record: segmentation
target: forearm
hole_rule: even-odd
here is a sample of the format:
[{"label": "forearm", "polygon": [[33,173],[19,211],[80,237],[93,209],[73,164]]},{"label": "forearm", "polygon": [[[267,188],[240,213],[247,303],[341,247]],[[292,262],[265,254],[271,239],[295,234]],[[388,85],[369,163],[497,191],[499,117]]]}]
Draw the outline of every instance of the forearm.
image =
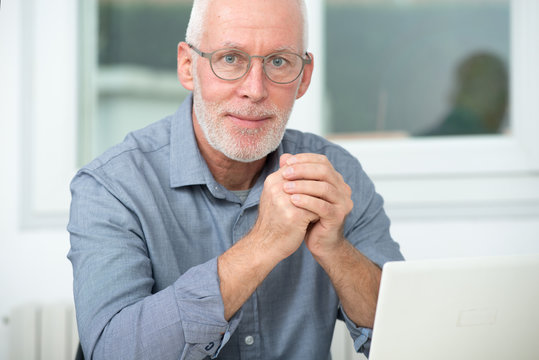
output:
[{"label": "forearm", "polygon": [[374,319],[381,277],[381,271],[379,267],[373,263],[358,250],[349,242],[344,237],[337,247],[330,252],[320,255],[313,254],[314,257],[327,273],[331,280],[338,295],[344,310],[349,318],[358,326],[372,328],[374,324]]},{"label": "forearm", "polygon": [[252,294],[281,259],[279,256],[273,256],[271,251],[261,246],[254,231],[253,231],[220,256],[218,259],[218,273],[220,281],[220,288],[224,306],[224,316],[227,321],[236,313]]}]

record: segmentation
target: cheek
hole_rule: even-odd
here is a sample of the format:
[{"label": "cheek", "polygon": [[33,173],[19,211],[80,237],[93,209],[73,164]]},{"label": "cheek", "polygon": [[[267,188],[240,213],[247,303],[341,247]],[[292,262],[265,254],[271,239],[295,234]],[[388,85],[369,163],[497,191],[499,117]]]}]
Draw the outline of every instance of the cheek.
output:
[{"label": "cheek", "polygon": [[214,75],[210,67],[199,63],[197,67],[197,72],[195,75],[198,80],[197,82],[198,88],[197,90],[201,93],[202,97],[205,101],[216,101],[222,98],[222,95],[226,92],[226,88],[228,84],[224,83]]},{"label": "cheek", "polygon": [[276,89],[273,94],[270,91],[270,98],[273,103],[279,107],[285,109],[291,108],[294,104],[298,90],[298,86],[294,86],[296,85],[295,83],[293,86],[287,85],[281,87]]},{"label": "cheek", "polygon": [[213,76],[205,79],[201,79],[202,96],[206,101],[211,102],[218,102],[232,99],[235,91],[234,86],[228,83],[224,83]]}]

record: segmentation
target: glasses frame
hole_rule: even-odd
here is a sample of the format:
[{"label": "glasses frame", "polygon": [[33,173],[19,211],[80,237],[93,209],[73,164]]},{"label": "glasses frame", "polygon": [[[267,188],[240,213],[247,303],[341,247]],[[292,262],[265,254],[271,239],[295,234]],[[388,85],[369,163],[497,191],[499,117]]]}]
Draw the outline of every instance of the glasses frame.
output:
[{"label": "glasses frame", "polygon": [[[262,67],[265,75],[268,79],[274,83],[279,84],[289,84],[293,82],[299,78],[302,73],[306,64],[311,64],[312,60],[310,56],[306,51],[305,55],[307,56],[307,59],[296,53],[291,52],[283,51],[276,52],[265,56],[257,55],[251,55],[241,50],[233,48],[225,48],[216,50],[212,52],[205,52],[201,51],[193,45],[189,44],[187,45],[200,56],[207,59],[210,63],[210,66],[214,75],[223,80],[228,81],[233,81],[238,80],[242,78],[249,73],[251,66],[252,62],[252,58],[258,58],[262,59]],[[228,49],[236,51],[246,55],[249,60],[248,65],[244,73],[240,76],[236,78],[231,79],[227,79],[220,76],[215,72],[211,59],[214,54],[219,51],[228,50]],[[297,76],[293,79],[289,81],[285,82],[279,82],[272,79],[271,78],[266,71],[265,63],[266,59],[274,56],[280,54],[291,54],[296,55],[301,58],[302,62],[302,66]]]}]

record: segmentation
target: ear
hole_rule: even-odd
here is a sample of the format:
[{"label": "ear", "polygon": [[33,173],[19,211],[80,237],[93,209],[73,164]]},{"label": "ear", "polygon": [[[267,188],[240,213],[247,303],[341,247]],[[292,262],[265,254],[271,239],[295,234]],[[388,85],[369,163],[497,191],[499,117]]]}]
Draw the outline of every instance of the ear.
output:
[{"label": "ear", "polygon": [[179,42],[177,50],[177,72],[178,78],[183,87],[191,92],[193,89],[193,64],[191,55],[191,51],[188,44],[184,42]]},{"label": "ear", "polygon": [[314,58],[312,54],[313,53],[308,53],[308,54],[311,59],[311,63],[304,66],[303,72],[296,99],[298,99],[304,95],[308,88],[310,84],[313,71],[314,67]]}]

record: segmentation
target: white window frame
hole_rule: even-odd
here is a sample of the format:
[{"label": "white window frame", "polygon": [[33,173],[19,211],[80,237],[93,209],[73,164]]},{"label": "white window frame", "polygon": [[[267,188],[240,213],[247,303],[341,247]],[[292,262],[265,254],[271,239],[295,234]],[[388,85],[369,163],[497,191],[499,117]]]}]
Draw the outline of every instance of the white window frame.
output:
[{"label": "white window frame", "polygon": [[[379,186],[389,207],[396,204],[409,213],[411,209],[423,206],[438,196],[439,214],[446,214],[441,209],[452,202],[451,197],[441,198],[439,189],[425,187],[423,196],[409,196],[401,194],[407,186],[416,190],[430,180],[438,180],[449,187],[448,194],[454,195],[465,185],[481,191],[481,178],[512,178],[527,184],[520,193],[517,189],[509,198],[517,202],[526,198],[533,203],[530,212],[535,213],[539,208],[539,194],[526,191],[537,182],[539,170],[539,104],[536,100],[539,89],[539,2],[534,0],[512,0],[511,5],[511,133],[506,135],[435,138],[391,139],[354,139],[336,141],[359,158],[364,167]],[[23,72],[20,76],[22,85],[21,102],[23,139],[22,144],[23,170],[22,217],[24,227],[49,226],[65,226],[70,199],[68,184],[76,170],[79,109],[85,114],[92,114],[93,100],[85,95],[79,98],[79,56],[85,58],[96,55],[80,44],[77,36],[79,29],[78,6],[95,6],[95,0],[53,0],[49,1],[21,0],[22,18],[20,22],[23,45],[21,55]],[[323,133],[324,93],[323,89],[324,43],[323,0],[307,0],[310,22],[310,48],[315,55],[315,73],[311,89],[297,104],[289,126],[305,131]],[[482,204],[478,209],[485,209],[489,202],[498,198],[494,189],[476,200]],[[424,216],[428,209],[413,216]],[[462,198],[461,209],[467,204]]]},{"label": "white window frame", "polygon": [[437,137],[394,139],[358,139],[336,140],[361,159],[371,175],[380,178],[395,176],[466,175],[525,172],[535,172],[539,170],[539,142],[536,138],[539,134],[539,104],[537,100],[539,90],[539,2],[532,0],[512,0],[511,5],[511,59],[510,114],[510,134],[500,135],[470,136],[452,136],[441,139]]}]

